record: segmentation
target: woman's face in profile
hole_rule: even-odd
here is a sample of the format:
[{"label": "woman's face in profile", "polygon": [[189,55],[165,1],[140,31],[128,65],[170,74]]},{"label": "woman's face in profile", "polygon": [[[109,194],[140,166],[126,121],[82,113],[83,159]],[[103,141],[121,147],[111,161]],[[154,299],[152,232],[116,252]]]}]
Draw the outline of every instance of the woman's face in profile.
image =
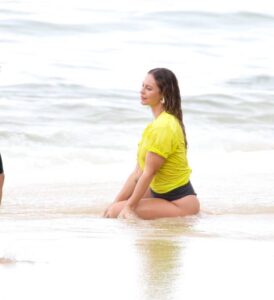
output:
[{"label": "woman's face in profile", "polygon": [[147,74],[143,82],[142,87],[140,93],[141,103],[144,105],[154,106],[158,104],[162,98],[162,94],[161,96],[160,90],[152,74]]}]

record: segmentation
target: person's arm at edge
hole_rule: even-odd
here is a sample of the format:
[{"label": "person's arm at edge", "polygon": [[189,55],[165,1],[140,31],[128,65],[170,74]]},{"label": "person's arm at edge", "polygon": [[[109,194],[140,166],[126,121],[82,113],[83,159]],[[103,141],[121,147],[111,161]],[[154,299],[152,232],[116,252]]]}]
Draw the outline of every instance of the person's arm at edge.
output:
[{"label": "person's arm at edge", "polygon": [[1,173],[0,176],[0,205],[1,207],[2,199],[2,195],[4,180],[5,176],[4,173]]}]

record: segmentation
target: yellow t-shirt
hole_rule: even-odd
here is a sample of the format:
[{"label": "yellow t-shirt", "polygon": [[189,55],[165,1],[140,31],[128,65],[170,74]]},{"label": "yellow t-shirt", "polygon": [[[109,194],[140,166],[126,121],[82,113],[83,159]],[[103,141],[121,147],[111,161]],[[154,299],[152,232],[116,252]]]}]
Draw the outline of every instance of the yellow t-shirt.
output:
[{"label": "yellow t-shirt", "polygon": [[142,135],[141,141],[139,142],[138,149],[137,158],[139,166],[143,170],[144,168],[147,151],[155,153],[165,158],[165,161],[154,177],[150,185],[151,189],[157,193],[165,193],[185,184],[189,181],[190,174],[191,172],[186,155],[185,143],[182,129],[179,122],[176,117],[164,111],[152,122],[147,126]]}]

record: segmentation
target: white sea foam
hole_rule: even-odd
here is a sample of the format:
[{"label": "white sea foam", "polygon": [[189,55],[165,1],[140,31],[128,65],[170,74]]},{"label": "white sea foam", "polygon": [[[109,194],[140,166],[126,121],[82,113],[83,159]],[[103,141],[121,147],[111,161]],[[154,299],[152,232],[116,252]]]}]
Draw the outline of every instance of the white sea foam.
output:
[{"label": "white sea foam", "polygon": [[[71,170],[77,170],[79,182],[85,180],[87,172],[92,169],[98,178],[115,166],[127,164],[135,159],[136,146],[143,130],[152,117],[149,111],[140,105],[138,93],[145,71],[156,66],[170,67],[178,76],[182,91],[184,115],[190,147],[189,154],[193,156],[194,172],[200,167],[195,161],[214,160],[224,153],[240,152],[242,157],[249,157],[246,153],[255,152],[253,160],[259,161],[266,151],[273,151],[274,115],[272,111],[273,85],[273,63],[269,36],[274,33],[274,20],[267,8],[267,2],[260,3],[255,13],[254,4],[247,6],[245,2],[229,2],[220,10],[219,4],[206,9],[199,0],[186,5],[175,1],[168,4],[160,1],[155,8],[155,2],[112,3],[104,1],[97,4],[85,1],[65,3],[57,0],[56,5],[63,10],[54,9],[54,15],[51,6],[41,6],[41,2],[28,1],[29,6],[16,1],[12,3],[5,2],[0,13],[3,17],[1,26],[0,145],[6,172],[12,174],[11,185],[19,181],[27,169],[28,174],[23,180],[67,182],[74,179]],[[59,175],[55,177],[48,176],[52,172]],[[266,173],[269,164],[264,163]]]}]

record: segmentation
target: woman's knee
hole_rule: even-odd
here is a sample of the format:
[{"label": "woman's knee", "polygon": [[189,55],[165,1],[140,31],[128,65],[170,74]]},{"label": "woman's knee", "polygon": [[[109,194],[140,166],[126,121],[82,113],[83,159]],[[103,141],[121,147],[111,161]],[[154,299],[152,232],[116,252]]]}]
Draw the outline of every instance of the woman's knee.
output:
[{"label": "woman's knee", "polygon": [[197,197],[195,195],[195,199],[193,201],[192,208],[191,206],[191,211],[193,215],[198,214],[200,211],[200,203]]}]

